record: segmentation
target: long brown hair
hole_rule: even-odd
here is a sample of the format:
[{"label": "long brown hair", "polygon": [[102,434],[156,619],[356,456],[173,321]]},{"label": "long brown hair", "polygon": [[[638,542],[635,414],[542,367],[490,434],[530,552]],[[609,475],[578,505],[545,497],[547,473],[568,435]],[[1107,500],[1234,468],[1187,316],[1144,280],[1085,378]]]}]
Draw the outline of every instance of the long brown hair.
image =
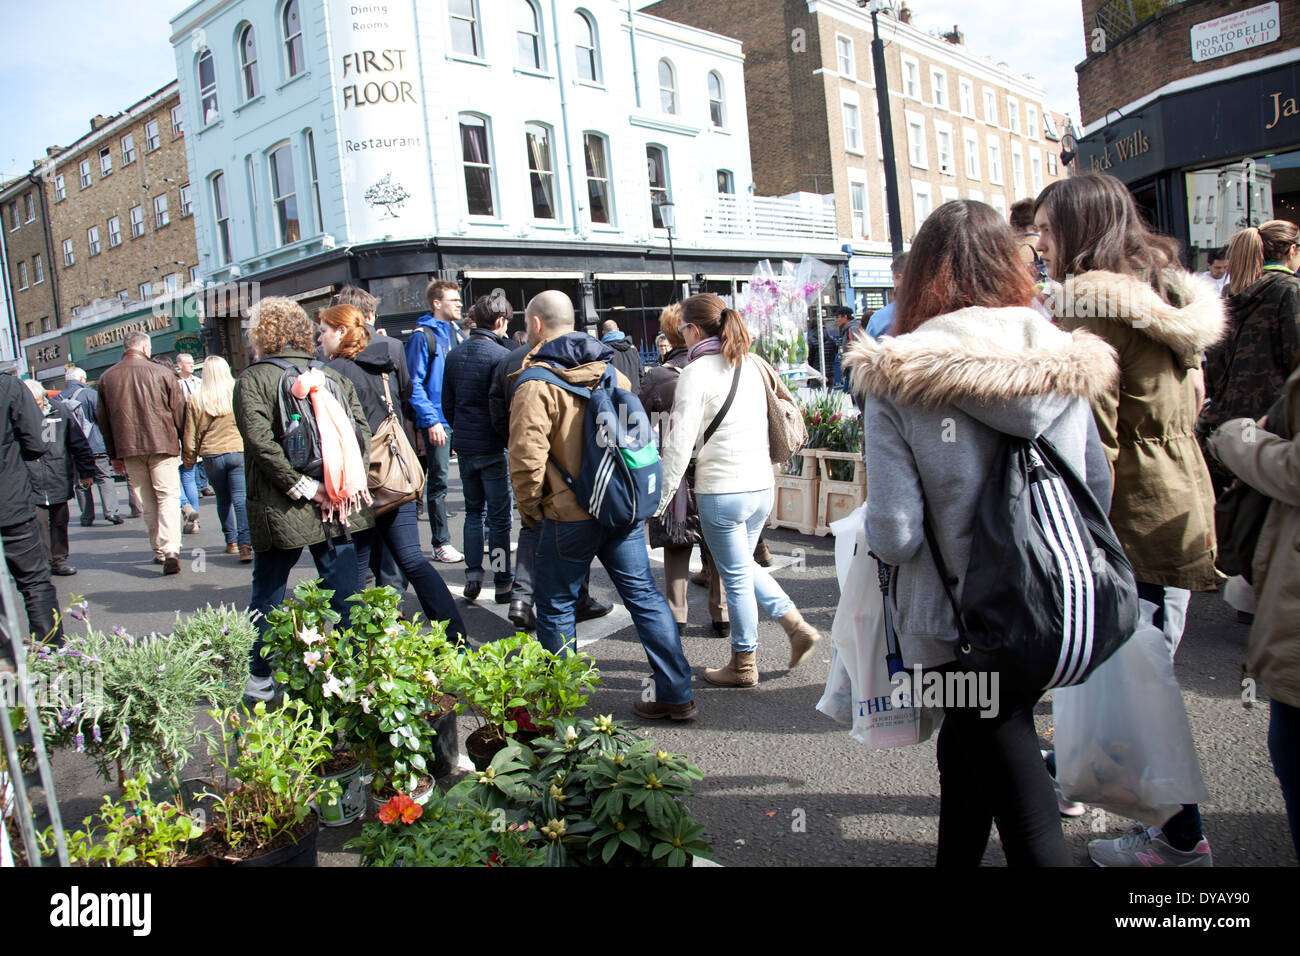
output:
[{"label": "long brown hair", "polygon": [[720,297],[711,293],[703,293],[689,297],[681,303],[681,326],[694,325],[707,337],[718,337],[722,344],[722,353],[729,365],[737,365],[750,350],[750,337],[741,315],[728,307]]},{"label": "long brown hair", "polygon": [[369,332],[365,325],[365,317],[357,307],[349,305],[334,305],[319,312],[319,318],[322,323],[334,329],[342,329],[345,333],[340,341],[338,351],[340,357],[352,359],[364,349],[369,341]]},{"label": "long brown hair", "polygon": [[1295,224],[1284,220],[1270,220],[1257,227],[1249,227],[1238,232],[1232,237],[1228,249],[1229,273],[1231,277],[1230,290],[1232,294],[1240,293],[1259,279],[1267,262],[1280,262],[1285,260],[1292,245],[1300,241],[1300,231]]},{"label": "long brown hair", "polygon": [[1016,251],[1016,238],[1006,221],[991,207],[972,200],[955,200],[943,204],[924,221],[909,252],[901,284],[893,331],[894,335],[908,334],[930,318],[974,306],[994,308],[1028,305],[1036,293],[1035,285]]},{"label": "long brown hair", "polygon": [[1051,182],[1038,196],[1034,211],[1044,210],[1050,227],[1050,237],[1055,249],[1052,278],[1062,282],[1068,276],[1096,270],[1102,270],[1137,277],[1149,283],[1161,297],[1169,301],[1162,272],[1181,267],[1178,241],[1152,231],[1140,213],[1127,187],[1116,177],[1098,173],[1090,173]]}]

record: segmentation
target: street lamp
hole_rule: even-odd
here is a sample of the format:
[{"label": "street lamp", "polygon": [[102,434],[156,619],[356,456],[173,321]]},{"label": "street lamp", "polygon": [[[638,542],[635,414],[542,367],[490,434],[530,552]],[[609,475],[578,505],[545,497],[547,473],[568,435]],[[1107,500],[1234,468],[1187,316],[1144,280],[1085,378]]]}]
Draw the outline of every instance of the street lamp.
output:
[{"label": "street lamp", "polygon": [[678,301],[678,290],[676,284],[676,278],[675,255],[673,241],[673,232],[675,224],[675,206],[670,200],[658,204],[657,208],[660,219],[667,231],[668,236],[672,277],[672,301]]},{"label": "street lamp", "polygon": [[859,7],[869,7],[874,36],[871,47],[882,139],[887,207],[892,254],[895,259],[903,253],[903,236],[898,182],[888,85],[888,79],[883,43],[880,38],[877,15],[883,11],[892,10],[893,4],[885,0],[857,0]]}]

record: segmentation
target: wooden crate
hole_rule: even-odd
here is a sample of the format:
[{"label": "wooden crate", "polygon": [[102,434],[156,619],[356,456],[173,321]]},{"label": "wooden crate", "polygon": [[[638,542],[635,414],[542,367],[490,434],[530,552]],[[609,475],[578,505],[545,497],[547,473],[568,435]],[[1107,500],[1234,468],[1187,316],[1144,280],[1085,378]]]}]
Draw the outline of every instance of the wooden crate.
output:
[{"label": "wooden crate", "polygon": [[785,466],[775,466],[775,475],[773,507],[768,520],[768,528],[789,528],[808,535],[814,534],[817,514],[819,481],[818,472],[818,450],[810,449],[802,452],[803,466],[801,475],[791,475],[785,472]]},{"label": "wooden crate", "polygon": [[[858,453],[822,450],[818,456],[820,477],[818,494],[817,519],[815,532],[818,536],[831,534],[830,524],[850,514],[864,502],[866,494],[865,464]],[[853,464],[853,477],[848,480],[835,479],[831,477],[830,462],[849,462]]]}]

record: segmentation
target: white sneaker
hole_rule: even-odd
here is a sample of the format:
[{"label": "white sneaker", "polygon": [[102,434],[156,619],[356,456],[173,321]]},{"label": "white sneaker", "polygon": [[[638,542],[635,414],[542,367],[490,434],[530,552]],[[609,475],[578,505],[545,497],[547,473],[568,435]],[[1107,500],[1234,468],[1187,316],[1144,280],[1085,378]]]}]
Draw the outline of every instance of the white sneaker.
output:
[{"label": "white sneaker", "polygon": [[458,563],[464,560],[464,555],[448,543],[435,548],[433,552],[433,560],[443,563]]},{"label": "white sneaker", "polygon": [[1169,844],[1160,828],[1135,822],[1120,838],[1108,840],[1094,840],[1089,843],[1089,854],[1094,864],[1101,867],[1183,867],[1194,866],[1213,867],[1212,856],[1208,840],[1203,838],[1192,851],[1180,851]]},{"label": "white sneaker", "polygon": [[258,701],[269,702],[277,695],[277,685],[272,677],[258,677],[250,675],[244,689],[244,696]]},{"label": "white sneaker", "polygon": [[[1076,818],[1082,816],[1086,811],[1086,806],[1082,803],[1071,800],[1065,794],[1059,783],[1049,770],[1049,774],[1052,778],[1054,791],[1057,799],[1059,815],[1064,818]],[[1042,749],[1040,752],[1045,762],[1052,751]]]}]

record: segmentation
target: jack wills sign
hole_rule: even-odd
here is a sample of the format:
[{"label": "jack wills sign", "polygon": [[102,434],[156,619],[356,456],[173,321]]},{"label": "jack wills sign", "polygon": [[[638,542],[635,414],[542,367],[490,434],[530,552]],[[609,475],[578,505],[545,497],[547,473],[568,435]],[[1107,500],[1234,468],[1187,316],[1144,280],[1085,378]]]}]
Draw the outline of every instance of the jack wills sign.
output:
[{"label": "jack wills sign", "polygon": [[371,3],[329,0],[327,8],[332,39],[331,74],[336,108],[341,166],[341,184],[347,211],[350,242],[427,236],[433,217],[430,157],[425,133],[424,94],[416,45],[418,37],[412,0]]}]

